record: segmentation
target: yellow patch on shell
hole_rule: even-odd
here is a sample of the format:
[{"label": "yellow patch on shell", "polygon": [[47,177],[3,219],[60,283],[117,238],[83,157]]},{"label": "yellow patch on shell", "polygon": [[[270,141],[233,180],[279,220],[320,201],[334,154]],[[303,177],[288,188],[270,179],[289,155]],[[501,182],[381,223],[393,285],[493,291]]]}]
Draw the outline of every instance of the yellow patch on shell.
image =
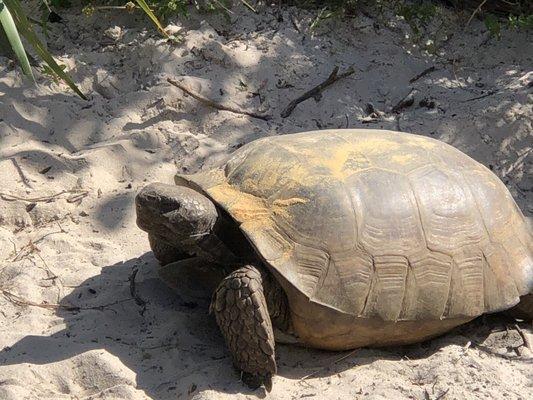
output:
[{"label": "yellow patch on shell", "polygon": [[262,220],[269,217],[271,212],[263,199],[254,196],[237,190],[228,184],[221,184],[208,189],[208,193],[219,202],[225,205],[232,216],[240,223],[251,220]]},{"label": "yellow patch on shell", "polygon": [[391,157],[391,159],[392,161],[401,165],[406,165],[408,164],[416,158],[411,154],[405,153],[403,154],[396,154]]},{"label": "yellow patch on shell", "polygon": [[437,141],[428,140],[428,138],[422,136],[418,136],[413,134],[410,140],[414,142],[417,146],[426,149],[434,149],[438,146],[442,146],[442,143],[441,143]]},{"label": "yellow patch on shell", "polygon": [[278,199],[273,202],[274,207],[275,206],[280,206],[284,207],[291,206],[297,204],[304,204],[308,202],[309,200],[301,198],[298,198],[294,197],[296,198],[282,199]]},{"label": "yellow patch on shell", "polygon": [[296,198],[282,199],[278,199],[273,201],[271,209],[272,214],[277,215],[282,217],[286,220],[291,220],[292,218],[290,211],[288,207],[299,204],[305,204],[310,200],[294,197]]},{"label": "yellow patch on shell", "polygon": [[[368,156],[378,156],[388,154],[395,150],[399,149],[401,145],[395,141],[381,138],[370,138],[354,142],[338,143],[338,145],[330,147],[327,152],[317,152],[315,147],[302,148],[289,145],[283,145],[286,149],[291,151],[305,159],[307,167],[305,172],[313,169],[313,167],[322,168],[326,168],[333,177],[342,180],[356,172],[371,167]],[[303,182],[298,173],[291,171],[291,177],[297,181]],[[305,177],[309,176],[306,173]]]}]

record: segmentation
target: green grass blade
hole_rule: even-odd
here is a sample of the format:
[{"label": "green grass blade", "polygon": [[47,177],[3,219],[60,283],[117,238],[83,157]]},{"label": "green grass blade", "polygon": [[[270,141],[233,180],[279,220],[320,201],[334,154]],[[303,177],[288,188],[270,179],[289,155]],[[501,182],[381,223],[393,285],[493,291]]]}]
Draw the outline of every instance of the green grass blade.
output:
[{"label": "green grass blade", "polygon": [[31,67],[25,50],[21,41],[17,28],[10,12],[5,4],[0,0],[0,22],[6,34],[8,40],[21,65],[23,72],[35,82]]},{"label": "green grass blade", "polygon": [[1,0],[9,7],[16,25],[19,29],[20,32],[33,47],[38,54],[48,65],[53,72],[58,76],[79,96],[84,99],[87,100],[86,96],[82,93],[68,74],[59,66],[35,33],[31,24],[28,20],[18,0]]},{"label": "green grass blade", "polygon": [[157,17],[155,15],[144,0],[135,0],[136,2],[139,6],[148,16],[156,26],[161,33],[166,37],[169,38],[169,36],[165,31]]}]

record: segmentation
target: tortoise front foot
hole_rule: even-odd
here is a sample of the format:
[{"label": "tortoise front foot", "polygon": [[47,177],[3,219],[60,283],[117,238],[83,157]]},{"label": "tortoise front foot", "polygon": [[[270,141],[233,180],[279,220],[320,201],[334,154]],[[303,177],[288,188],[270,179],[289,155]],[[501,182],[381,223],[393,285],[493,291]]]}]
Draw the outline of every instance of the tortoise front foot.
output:
[{"label": "tortoise front foot", "polygon": [[265,374],[251,373],[242,371],[242,375],[241,378],[243,383],[251,389],[253,390],[257,389],[263,385],[269,393],[272,389],[272,374],[270,373]]},{"label": "tortoise front foot", "polygon": [[253,266],[245,266],[234,271],[222,281],[215,292],[211,308],[215,315],[217,323],[220,328],[231,353],[234,365],[242,372],[242,381],[254,390],[263,384],[268,392],[272,387],[272,377],[276,372],[274,335],[265,297],[263,290],[263,280],[261,272]]}]

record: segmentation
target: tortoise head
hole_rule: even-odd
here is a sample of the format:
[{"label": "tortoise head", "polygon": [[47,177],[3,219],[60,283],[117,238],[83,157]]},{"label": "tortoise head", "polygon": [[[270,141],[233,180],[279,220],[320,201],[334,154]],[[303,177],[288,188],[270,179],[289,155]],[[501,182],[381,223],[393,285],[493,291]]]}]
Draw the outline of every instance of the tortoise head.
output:
[{"label": "tortoise head", "polygon": [[170,185],[159,183],[154,183],[146,186],[138,193],[135,200],[138,226],[145,231],[163,238],[169,243],[179,248],[186,249],[189,243],[196,242],[198,238],[210,234],[218,218],[218,214],[215,206],[212,201],[202,194],[192,189],[182,186]]}]

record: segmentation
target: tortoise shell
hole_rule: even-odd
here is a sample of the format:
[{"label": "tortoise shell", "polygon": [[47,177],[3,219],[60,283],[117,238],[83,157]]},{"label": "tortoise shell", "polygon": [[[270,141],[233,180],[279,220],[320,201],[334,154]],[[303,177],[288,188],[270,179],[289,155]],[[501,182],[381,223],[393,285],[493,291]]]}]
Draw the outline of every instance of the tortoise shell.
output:
[{"label": "tortoise shell", "polygon": [[269,267],[310,301],[356,317],[381,319],[387,321],[413,321],[472,317],[509,308],[519,302],[519,297],[533,290],[533,242],[524,217],[504,184],[487,168],[453,147],[433,139],[406,133],[378,130],[324,130],[258,139],[240,148],[219,168],[193,175],[176,175],[176,183],[189,185],[203,192],[230,214]]}]

